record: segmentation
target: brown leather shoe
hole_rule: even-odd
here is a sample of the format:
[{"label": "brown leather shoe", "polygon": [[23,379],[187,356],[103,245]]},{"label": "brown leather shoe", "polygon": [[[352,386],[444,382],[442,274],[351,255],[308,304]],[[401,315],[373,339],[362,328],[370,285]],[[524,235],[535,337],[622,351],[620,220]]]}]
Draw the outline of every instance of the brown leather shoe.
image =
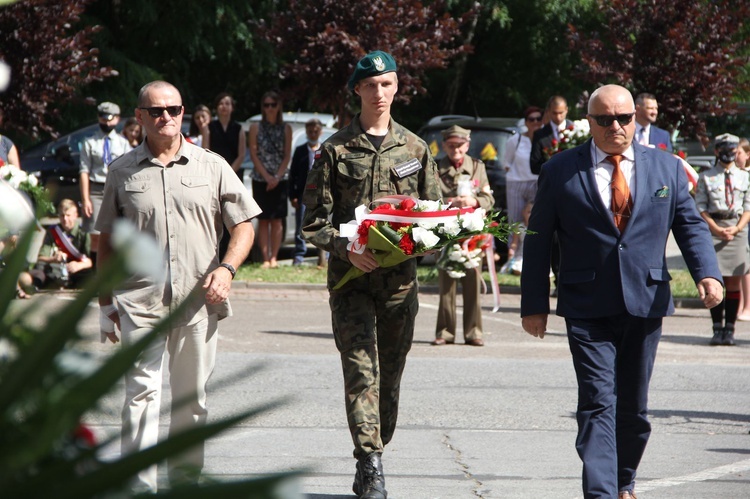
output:
[{"label": "brown leather shoe", "polygon": [[435,338],[437,339],[433,340],[431,344],[435,346],[440,346],[448,344],[452,344],[455,342],[453,341],[448,341],[443,338]]},{"label": "brown leather shoe", "polygon": [[475,339],[468,340],[466,341],[466,345],[475,346],[479,347],[484,346],[484,344],[483,340],[479,338],[475,338]]},{"label": "brown leather shoe", "polygon": [[620,491],[618,495],[618,499],[637,499],[636,495],[633,492],[629,491]]}]

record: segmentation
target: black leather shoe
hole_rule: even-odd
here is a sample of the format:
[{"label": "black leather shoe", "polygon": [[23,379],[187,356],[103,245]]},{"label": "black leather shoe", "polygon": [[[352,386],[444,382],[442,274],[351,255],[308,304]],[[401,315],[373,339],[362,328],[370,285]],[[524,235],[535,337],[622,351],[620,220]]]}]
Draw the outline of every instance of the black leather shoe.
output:
[{"label": "black leather shoe", "polygon": [[724,332],[722,339],[722,345],[731,346],[735,346],[734,334],[734,330],[732,329],[724,329],[723,334]]},{"label": "black leather shoe", "polygon": [[352,489],[359,499],[387,499],[387,494],[384,483],[385,482],[382,468],[381,457],[380,453],[373,453],[358,460],[356,467],[357,469]]},{"label": "black leather shoe", "polygon": [[713,331],[713,336],[710,341],[709,344],[712,346],[723,345],[724,331],[726,331],[722,328],[714,328]]}]

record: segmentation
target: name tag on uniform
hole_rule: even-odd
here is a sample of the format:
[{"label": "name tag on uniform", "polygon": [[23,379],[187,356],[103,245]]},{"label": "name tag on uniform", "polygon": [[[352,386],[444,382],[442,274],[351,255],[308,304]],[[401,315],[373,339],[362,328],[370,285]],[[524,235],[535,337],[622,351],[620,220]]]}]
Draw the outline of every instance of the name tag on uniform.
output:
[{"label": "name tag on uniform", "polygon": [[393,172],[395,173],[398,178],[403,178],[412,174],[422,169],[422,164],[415,158],[410,160],[403,163],[398,164],[392,167]]}]

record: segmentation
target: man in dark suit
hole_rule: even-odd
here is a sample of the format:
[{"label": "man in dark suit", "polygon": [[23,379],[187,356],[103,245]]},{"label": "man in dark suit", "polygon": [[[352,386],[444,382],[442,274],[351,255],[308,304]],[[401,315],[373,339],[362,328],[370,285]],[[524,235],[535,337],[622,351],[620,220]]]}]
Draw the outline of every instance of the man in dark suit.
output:
[{"label": "man in dark suit", "polygon": [[593,140],[555,155],[542,167],[536,199],[528,227],[534,234],[526,237],[523,262],[521,314],[525,332],[543,338],[549,312],[549,263],[552,234],[557,231],[560,240],[561,260],[557,314],[564,317],[579,388],[577,450],[583,462],[584,498],[635,498],[633,490],[636,471],[651,432],[647,416],[647,393],[664,316],[674,313],[665,254],[666,240],[671,229],[706,307],[711,308],[720,302],[724,291],[709,231],[688,192],[687,179],[679,159],[633,142],[634,125],[634,104],[631,94],[623,87],[609,84],[593,92],[587,109]]},{"label": "man in dark suit", "polygon": [[[555,144],[559,143],[560,133],[573,123],[567,119],[568,108],[566,98],[558,95],[552,97],[548,100],[545,110],[545,117],[550,121],[534,133],[530,158],[531,173],[538,175],[542,166],[556,151]],[[553,297],[557,296],[557,289],[560,259],[559,244],[555,235],[553,237],[550,266],[554,276],[555,287],[552,293]]]},{"label": "man in dark suit", "polygon": [[567,119],[568,108],[566,99],[561,96],[557,95],[550,98],[547,103],[545,110],[545,118],[549,119],[549,122],[535,132],[532,141],[532,148],[530,156],[530,162],[531,172],[538,175],[542,166],[549,158],[550,154],[549,152],[555,150],[554,141],[559,141],[560,132],[573,124],[570,120]]},{"label": "man in dark suit", "polygon": [[[322,132],[322,123],[316,117],[306,121],[305,128],[307,139],[306,143],[299,146],[294,151],[290,166],[289,179],[289,198],[292,205],[295,209],[295,248],[293,258],[293,265],[302,265],[307,250],[305,241],[301,234],[302,221],[304,216],[305,206],[301,202],[304,191],[308,173],[314,163],[314,156],[320,145],[320,139]],[[322,249],[318,251],[318,267],[325,265],[325,253]]]},{"label": "man in dark suit", "polygon": [[647,93],[641,93],[636,98],[635,102],[636,108],[635,114],[636,126],[635,141],[646,146],[650,145],[664,149],[669,152],[673,152],[673,148],[670,135],[668,131],[658,127],[655,124],[658,114],[658,103],[656,98],[653,94]]}]

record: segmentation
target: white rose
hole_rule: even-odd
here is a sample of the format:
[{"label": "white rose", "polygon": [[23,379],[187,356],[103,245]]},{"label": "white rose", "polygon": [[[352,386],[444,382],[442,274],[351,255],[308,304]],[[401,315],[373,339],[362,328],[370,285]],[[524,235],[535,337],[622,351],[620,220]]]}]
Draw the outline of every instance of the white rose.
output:
[{"label": "white rose", "polygon": [[442,224],[442,227],[440,227],[440,232],[447,235],[452,236],[456,236],[460,233],[461,229],[458,218]]},{"label": "white rose", "polygon": [[466,230],[470,232],[479,232],[483,230],[485,225],[485,210],[480,208],[472,212],[460,215],[461,219],[461,224],[464,228]]},{"label": "white rose", "polygon": [[412,236],[415,242],[423,244],[425,248],[429,249],[433,247],[440,241],[440,237],[435,234],[431,231],[416,226],[412,228]]},{"label": "white rose", "polygon": [[38,184],[38,180],[36,176],[32,175],[28,175],[26,179],[26,180],[32,187],[36,187]]},{"label": "white rose", "polygon": [[438,211],[442,208],[442,204],[440,201],[424,200],[417,200],[417,206],[419,211],[423,211],[430,212]]},{"label": "white rose", "polygon": [[447,270],[448,275],[452,278],[456,279],[465,277],[466,273],[462,271],[452,270]]}]

